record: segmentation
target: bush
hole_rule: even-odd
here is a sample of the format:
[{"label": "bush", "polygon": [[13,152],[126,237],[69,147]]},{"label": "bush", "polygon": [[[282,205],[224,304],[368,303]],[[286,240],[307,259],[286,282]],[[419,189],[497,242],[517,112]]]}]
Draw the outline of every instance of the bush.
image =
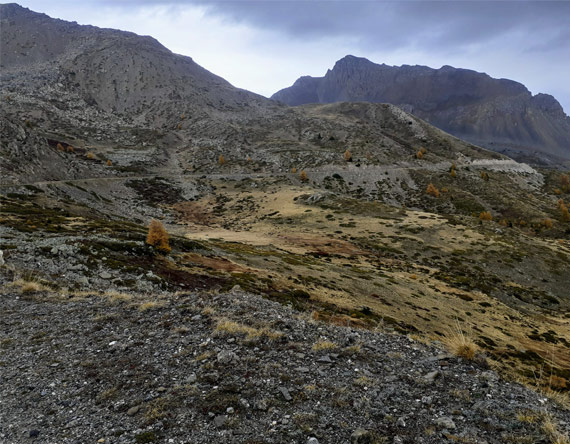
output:
[{"label": "bush", "polygon": [[344,160],[348,162],[350,162],[352,160],[352,156],[351,152],[347,149],[344,153]]},{"label": "bush", "polygon": [[94,159],[95,157],[93,153],[92,152],[88,152],[86,155],[87,158],[90,159]]},{"label": "bush", "polygon": [[299,179],[303,182],[307,182],[308,181],[308,177],[305,171],[303,170],[302,170],[299,175]]},{"label": "bush", "polygon": [[169,237],[167,232],[163,225],[160,221],[153,219],[150,224],[148,233],[146,243],[152,246],[159,251],[164,253],[168,253],[172,250],[169,245]]},{"label": "bush", "polygon": [[219,165],[224,165],[225,163],[226,162],[224,157],[222,153],[219,157],[218,161]]},{"label": "bush", "polygon": [[437,198],[439,195],[440,194],[438,189],[431,183],[427,186],[426,190],[426,194],[432,195],[433,196]]},{"label": "bush", "polygon": [[492,219],[492,217],[491,212],[487,211],[484,211],[480,213],[479,218],[480,220],[485,221],[491,221]]}]

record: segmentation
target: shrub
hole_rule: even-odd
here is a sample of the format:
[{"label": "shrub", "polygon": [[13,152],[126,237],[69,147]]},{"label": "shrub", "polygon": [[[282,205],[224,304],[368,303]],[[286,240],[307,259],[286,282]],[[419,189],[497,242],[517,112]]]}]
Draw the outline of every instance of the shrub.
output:
[{"label": "shrub", "polygon": [[558,207],[561,213],[561,216],[562,220],[567,222],[570,221],[570,214],[566,205],[563,199],[559,199],[558,202]]},{"label": "shrub", "polygon": [[456,177],[456,166],[454,162],[451,166],[450,171],[450,176],[454,178]]},{"label": "shrub", "polygon": [[73,146],[69,145],[67,147],[67,152],[72,153],[76,152],[75,151]]},{"label": "shrub", "polygon": [[492,217],[491,212],[487,211],[484,211],[479,214],[479,219],[483,221],[491,221],[492,219]]},{"label": "shrub", "polygon": [[302,170],[299,175],[299,179],[303,182],[307,182],[308,181],[308,177],[306,172],[303,170]]},{"label": "shrub", "polygon": [[294,166],[291,170],[291,171],[294,175],[297,171],[297,170]]},{"label": "shrub", "polygon": [[553,223],[551,219],[550,218],[546,218],[542,221],[542,225],[546,228],[551,228],[553,227]]},{"label": "shrub", "polygon": [[86,155],[87,158],[90,159],[94,159],[95,157],[93,153],[92,152],[88,152]]},{"label": "shrub", "polygon": [[487,181],[489,180],[489,176],[487,172],[482,171],[480,172],[480,176],[483,180]]},{"label": "shrub", "polygon": [[112,166],[112,164],[111,160],[108,159],[106,163],[107,163],[107,166]]},{"label": "shrub", "polygon": [[148,233],[146,243],[152,246],[161,252],[166,253],[171,251],[169,244],[169,237],[167,232],[163,225],[160,221],[153,219],[150,224]]},{"label": "shrub", "polygon": [[219,165],[224,165],[225,163],[226,162],[224,157],[222,153],[219,157],[218,161]]},{"label": "shrub", "polygon": [[65,151],[65,150],[64,146],[60,143],[57,143],[57,149],[60,151]]},{"label": "shrub", "polygon": [[348,162],[350,162],[352,160],[352,156],[351,152],[347,149],[344,153],[344,160]]},{"label": "shrub", "polygon": [[457,321],[455,327],[455,328],[451,330],[445,339],[445,343],[451,353],[468,360],[473,360],[478,352],[479,348],[476,343],[472,340],[470,336],[465,334]]},{"label": "shrub", "polygon": [[431,183],[427,186],[426,190],[426,194],[431,195],[437,198],[439,195],[440,194],[438,189]]}]

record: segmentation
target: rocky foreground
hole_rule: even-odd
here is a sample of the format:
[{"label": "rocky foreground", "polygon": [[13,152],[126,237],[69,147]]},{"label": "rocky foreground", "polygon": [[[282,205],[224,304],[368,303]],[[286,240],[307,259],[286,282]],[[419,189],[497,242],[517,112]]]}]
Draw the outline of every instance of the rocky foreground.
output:
[{"label": "rocky foreground", "polygon": [[3,373],[0,388],[0,443],[313,443],[533,443],[564,442],[561,433],[570,426],[570,414],[552,401],[518,384],[505,382],[482,363],[474,363],[447,354],[438,344],[427,346],[408,337],[391,333],[360,330],[313,321],[308,315],[236,289],[224,294],[187,292],[156,296],[113,293],[61,293],[21,282],[14,285],[14,278],[6,268],[2,269],[0,365]]}]

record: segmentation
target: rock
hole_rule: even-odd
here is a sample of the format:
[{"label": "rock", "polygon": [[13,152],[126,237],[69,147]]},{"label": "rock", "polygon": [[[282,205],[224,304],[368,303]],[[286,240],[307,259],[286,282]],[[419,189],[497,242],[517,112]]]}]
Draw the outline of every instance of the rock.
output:
[{"label": "rock", "polygon": [[0,266],[6,265],[5,264],[5,262],[3,256],[3,252],[4,251],[0,250]]},{"label": "rock", "polygon": [[235,413],[235,409],[233,407],[229,407],[226,409],[226,413],[231,414]]},{"label": "rock", "polygon": [[40,435],[40,431],[35,429],[31,430],[30,429],[29,436],[31,438],[36,438]]},{"label": "rock", "polygon": [[283,387],[279,387],[279,391],[280,391],[282,395],[286,402],[287,401],[291,401],[292,399],[292,398],[287,388]]},{"label": "rock", "polygon": [[98,275],[103,279],[111,279],[112,277],[112,275],[110,273],[106,272],[102,272]]},{"label": "rock", "polygon": [[451,418],[447,417],[439,417],[441,418],[437,418],[434,422],[437,427],[441,429],[448,429],[452,430],[456,428],[456,426],[454,422]]},{"label": "rock", "polygon": [[194,373],[190,375],[186,378],[186,380],[188,384],[192,384],[196,382],[197,378],[195,374]]},{"label": "rock", "polygon": [[433,383],[438,376],[439,378],[440,372],[436,370],[429,373],[424,376],[424,381],[428,382],[429,383]]},{"label": "rock", "polygon": [[310,437],[307,441],[307,444],[319,444],[319,443],[318,439],[314,437]]},{"label": "rock", "polygon": [[89,280],[86,276],[82,276],[78,278],[76,282],[81,285],[89,285]]},{"label": "rock", "polygon": [[127,415],[129,416],[133,416],[137,414],[140,410],[141,406],[139,405],[132,407],[127,411]]},{"label": "rock", "polygon": [[398,417],[397,423],[396,421],[397,426],[402,427],[402,428],[406,427],[405,417],[400,417],[399,419]]},{"label": "rock", "polygon": [[260,399],[262,400],[258,400],[255,404],[255,408],[258,410],[265,411],[268,409],[268,405],[266,400],[264,399]]},{"label": "rock", "polygon": [[225,365],[239,362],[239,357],[233,352],[225,350],[222,351],[217,354],[217,359],[218,363]]},{"label": "rock", "polygon": [[373,444],[374,440],[374,436],[373,433],[364,429],[357,429],[352,433],[351,438],[351,444]]},{"label": "rock", "polygon": [[328,354],[323,356],[318,359],[318,362],[325,363],[334,363]]},{"label": "rock", "polygon": [[219,415],[214,417],[214,425],[219,428],[223,427],[225,424],[227,420],[227,416],[225,415]]}]

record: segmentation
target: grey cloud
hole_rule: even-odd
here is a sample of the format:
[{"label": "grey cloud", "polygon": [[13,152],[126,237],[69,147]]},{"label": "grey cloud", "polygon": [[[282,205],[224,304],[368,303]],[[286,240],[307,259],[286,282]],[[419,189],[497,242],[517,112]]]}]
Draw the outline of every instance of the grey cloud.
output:
[{"label": "grey cloud", "polygon": [[[148,4],[177,5],[190,4],[204,6],[209,13],[236,22],[284,33],[293,38],[322,38],[346,36],[359,39],[363,44],[381,48],[426,47],[430,45],[439,45],[440,49],[459,47],[476,43],[481,44],[513,32],[526,33],[529,37],[520,43],[523,47],[540,45],[543,40],[557,31],[562,35],[567,35],[568,21],[570,14],[570,2],[562,1],[517,2],[459,1],[412,1],[384,2],[351,0],[337,1],[314,0],[310,1],[246,1],[178,0],[125,0],[121,4],[138,5]],[[548,42],[569,46],[561,37]]]}]

